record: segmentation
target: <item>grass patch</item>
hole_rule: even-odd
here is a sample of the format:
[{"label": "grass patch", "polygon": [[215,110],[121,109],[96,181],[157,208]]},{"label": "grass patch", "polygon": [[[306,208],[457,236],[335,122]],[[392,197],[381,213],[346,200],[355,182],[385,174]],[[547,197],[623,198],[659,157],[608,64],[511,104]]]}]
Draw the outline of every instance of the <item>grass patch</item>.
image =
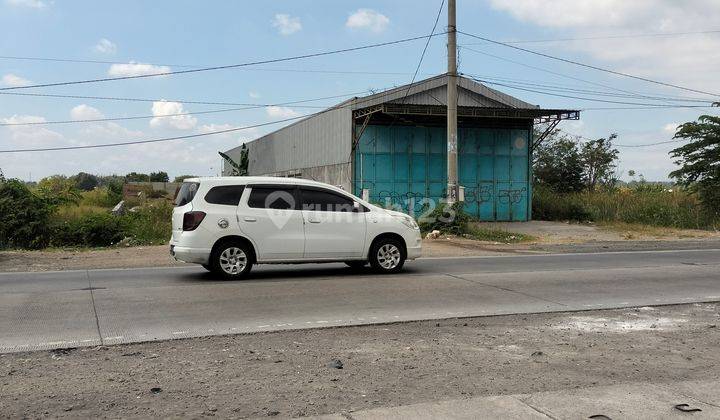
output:
[{"label": "grass patch", "polygon": [[529,242],[537,240],[537,238],[531,235],[516,233],[498,229],[493,229],[469,227],[466,237],[477,240],[482,241],[499,242],[509,244]]},{"label": "grass patch", "polygon": [[720,226],[720,220],[705,210],[696,195],[681,189],[649,188],[622,188],[605,191],[590,191],[578,193],[562,194],[543,188],[536,188],[533,197],[533,217],[538,220],[575,221],[583,222],[592,221],[599,223],[623,223],[629,225],[641,225],[681,229],[717,230]]}]

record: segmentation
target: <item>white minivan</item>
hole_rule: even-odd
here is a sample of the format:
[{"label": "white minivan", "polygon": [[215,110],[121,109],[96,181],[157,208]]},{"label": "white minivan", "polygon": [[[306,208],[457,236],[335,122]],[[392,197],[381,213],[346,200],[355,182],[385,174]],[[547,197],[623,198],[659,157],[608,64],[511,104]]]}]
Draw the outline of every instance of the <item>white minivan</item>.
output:
[{"label": "white minivan", "polygon": [[400,271],[406,261],[420,257],[422,241],[419,227],[413,218],[403,213],[382,209],[331,185],[295,178],[257,177],[186,178],[177,192],[172,220],[172,237],[170,243],[170,253],[178,261],[201,264],[207,269],[227,278],[240,278],[247,275],[253,264],[327,262],[343,262],[355,269],[369,264],[378,272],[391,273]]}]

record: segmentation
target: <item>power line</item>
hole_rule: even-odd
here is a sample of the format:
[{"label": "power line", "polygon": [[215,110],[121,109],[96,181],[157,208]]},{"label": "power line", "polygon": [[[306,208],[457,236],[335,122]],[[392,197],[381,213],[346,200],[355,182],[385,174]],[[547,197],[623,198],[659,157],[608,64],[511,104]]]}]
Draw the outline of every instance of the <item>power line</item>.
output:
[{"label": "power line", "polygon": [[[636,34],[601,36],[565,38],[530,40],[507,40],[501,41],[509,44],[530,44],[574,41],[633,38],[682,36],[702,34],[719,34],[720,30],[708,30],[704,31],[683,32],[667,33],[658,33]],[[130,64],[126,61],[91,60],[87,59],[76,59],[53,57],[19,56],[14,56],[0,55],[0,59],[8,60],[29,61],[57,62],[95,64]],[[271,71],[304,72],[331,73],[381,74],[393,74],[398,75],[407,73],[369,72],[355,72],[312,70],[280,69],[263,69],[256,70]],[[199,68],[208,66],[195,64],[182,64],[160,63],[148,62],[139,60],[140,63],[158,66],[164,66],[182,68]],[[472,43],[467,45],[486,45],[487,41],[482,43]]]},{"label": "power line", "polygon": [[476,50],[465,46],[460,47],[469,51],[487,56],[503,61],[508,62],[525,67],[551,74],[561,77],[582,82],[616,91],[639,96],[642,97],[646,97],[646,95],[631,91],[618,88],[613,86],[576,77],[557,72],[540,67],[531,65],[518,61],[513,60],[485,52]]},{"label": "power line", "polygon": [[[356,47],[314,53],[281,58],[271,59],[236,64],[181,70],[128,76],[112,77],[40,84],[28,85],[24,86],[0,88],[0,91],[46,87],[62,86],[115,81],[184,74],[230,69],[281,62],[312,58],[356,51],[405,43],[427,38],[428,36],[421,36]],[[441,34],[429,35],[429,37],[436,36]]]},{"label": "power line", "polygon": [[716,97],[720,97],[720,94],[700,90],[669,83],[629,74],[576,61],[563,58],[531,50],[506,43],[467,33],[462,31],[457,31],[467,36],[510,48],[551,59],[599,71],[643,81],[650,83],[692,92],[699,93]]},{"label": "power line", "polygon": [[308,115],[299,116],[271,122],[247,126],[196,134],[163,138],[115,143],[111,143],[92,145],[53,147],[30,149],[22,149],[0,150],[0,154],[5,153],[36,152],[47,151],[73,150],[99,148],[114,147],[132,145],[154,143],[201,137],[223,134],[260,127],[292,121],[307,117]]},{"label": "power line", "polygon": [[[652,143],[631,145],[625,144],[612,144],[613,147],[634,148],[650,147],[655,146],[667,144],[676,143],[684,141],[684,139],[676,139],[672,140]],[[594,141],[596,140],[577,134],[571,133],[563,129],[557,129],[566,134],[585,141]]]},{"label": "power line", "polygon": [[403,103],[407,97],[410,91],[410,87],[412,86],[415,81],[420,69],[422,64],[429,45],[432,38],[437,28],[437,26],[445,4],[445,0],[442,0],[441,4],[439,9],[431,32],[427,39],[419,61],[407,90],[406,91],[402,101]]},{"label": "power line", "polygon": [[[134,62],[74,59],[46,57],[14,56],[0,56],[0,59],[9,60],[29,61],[74,63],[122,65],[135,64],[140,64],[180,68],[195,68],[199,69],[207,66],[183,64],[174,64],[160,63],[141,61]],[[412,74],[408,72],[371,71],[353,70],[333,70],[311,69],[274,68],[264,67],[254,67],[252,68],[240,68],[237,70],[250,71],[275,72],[302,73],[333,74],[378,75],[399,76]]]},{"label": "power line", "polygon": [[[620,101],[600,99],[576,96],[550,92],[507,84],[478,79],[471,77],[474,80],[481,83],[501,86],[513,89],[545,95],[559,97],[581,100],[594,102],[611,103],[615,104],[632,105],[662,108],[669,106],[661,104],[644,103]],[[712,106],[684,106],[687,107],[691,107],[708,108]]]},{"label": "power line", "polygon": [[[134,116],[73,120],[64,120],[33,122],[11,123],[0,123],[0,126],[23,126],[46,125],[81,123],[105,122],[131,120],[173,117],[177,116],[196,115],[211,114],[272,107],[293,105],[297,108],[328,108],[325,106],[295,105],[298,104],[323,100],[348,97],[348,96],[366,93],[369,91],[364,91],[309,99],[270,104],[246,104],[242,107],[202,111],[177,113],[171,114]],[[183,102],[181,101],[166,101],[169,102]],[[386,88],[380,89],[385,90]]]},{"label": "power line", "polygon": [[[113,147],[141,144],[165,142],[209,136],[228,133],[238,131],[298,120],[320,115],[329,112],[350,107],[361,105],[366,102],[378,99],[394,93],[398,89],[389,89],[389,90],[370,96],[359,101],[351,102],[347,101],[338,105],[318,112],[271,122],[247,126],[196,134],[155,139],[99,144],[95,145],[73,146],[64,146],[44,148],[28,149],[16,149],[0,150],[0,154],[10,153],[54,151],[87,149]],[[443,76],[436,76],[434,79]]]},{"label": "power line", "polygon": [[473,78],[485,80],[493,80],[506,81],[517,85],[543,88],[551,91],[572,92],[589,94],[599,96],[604,96],[625,98],[638,99],[645,99],[656,100],[666,102],[670,101],[683,102],[692,102],[712,104],[712,101],[703,99],[695,98],[666,97],[656,96],[650,96],[635,94],[630,94],[612,93],[605,91],[590,90],[564,86],[519,81],[511,79],[465,74]]},{"label": "power line", "polygon": [[582,110],[583,112],[590,111],[600,111],[631,110],[666,109],[692,109],[715,108],[711,105],[706,106],[696,105],[673,105],[668,105],[645,106],[629,107],[597,107],[583,108]]},{"label": "power line", "polygon": [[[683,32],[667,33],[654,33],[638,34],[616,35],[602,36],[584,37],[564,38],[548,39],[532,40],[502,41],[508,44],[548,43],[556,42],[577,41],[593,40],[616,39],[645,38],[646,37],[665,37],[680,36],[704,34],[716,34],[720,33],[720,30],[708,30],[704,31]],[[470,44],[473,45],[482,45],[482,43]]]}]

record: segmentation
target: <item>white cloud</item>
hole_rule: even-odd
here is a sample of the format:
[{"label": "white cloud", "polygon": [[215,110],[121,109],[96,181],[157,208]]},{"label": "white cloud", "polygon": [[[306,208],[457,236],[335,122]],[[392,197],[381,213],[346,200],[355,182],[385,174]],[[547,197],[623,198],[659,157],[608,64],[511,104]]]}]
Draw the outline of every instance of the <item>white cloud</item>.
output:
[{"label": "white cloud", "polygon": [[[197,124],[197,118],[191,115],[187,114],[183,108],[183,104],[179,102],[165,101],[157,101],[153,103],[152,109],[153,115],[157,116],[150,121],[150,126],[156,128],[170,128],[180,130],[192,130]],[[174,115],[167,117],[159,117],[163,115]]]},{"label": "white cloud", "polygon": [[250,98],[257,99],[261,97],[262,96],[258,93],[254,91],[252,91],[248,94]]},{"label": "white cloud", "polygon": [[[559,38],[580,38],[655,33],[689,32],[720,27],[720,13],[712,13],[718,10],[717,0],[648,0],[638,1],[616,0],[555,0],[549,1],[521,0],[488,0],[494,9],[506,12],[521,22],[558,31]],[[567,41],[545,45],[553,47],[553,54],[570,56],[579,53],[588,55],[615,70],[707,91],[720,91],[720,80],[715,76],[720,65],[720,38],[712,34],[695,34],[682,36],[661,36]],[[675,90],[665,90],[676,95],[693,96],[697,94]],[[665,89],[652,86],[648,84],[648,89]]]},{"label": "white cloud", "polygon": [[272,22],[273,27],[277,28],[280,34],[285,35],[290,35],[299,31],[303,28],[299,17],[293,17],[287,14],[276,14]]},{"label": "white cloud", "polygon": [[270,106],[266,108],[267,115],[272,118],[286,119],[300,116],[301,114],[287,107],[274,106]]},{"label": "white cloud", "polygon": [[5,0],[5,3],[12,6],[19,6],[32,8],[37,9],[43,9],[47,6],[47,2],[40,0]]},{"label": "white cloud", "polygon": [[663,131],[664,131],[673,135],[676,133],[677,129],[680,125],[679,123],[668,123],[663,127]]},{"label": "white cloud", "polygon": [[376,33],[382,32],[386,29],[390,22],[390,19],[386,16],[372,9],[359,9],[350,15],[346,22],[346,27],[354,29],[366,29]]},{"label": "white cloud", "polygon": [[26,86],[32,84],[32,82],[28,80],[14,74],[9,73],[2,76],[2,85],[10,87],[19,87]]},{"label": "white cloud", "polygon": [[117,50],[117,45],[111,41],[105,38],[101,38],[95,46],[94,49],[96,52],[104,54],[115,54]]},{"label": "white cloud", "polygon": [[[64,136],[57,132],[48,129],[40,125],[11,125],[4,127],[10,131],[11,144],[16,148],[38,147],[59,146],[63,145]],[[15,124],[38,123],[46,122],[45,117],[30,115],[13,115],[12,117],[0,119],[5,124]]]},{"label": "white cloud", "polygon": [[104,115],[97,109],[93,107],[89,106],[85,104],[81,104],[71,109],[70,115],[73,120],[84,120],[97,119],[104,118]]},{"label": "white cloud", "polygon": [[116,77],[137,76],[155,74],[171,72],[171,68],[167,66],[159,66],[134,62],[131,62],[127,64],[113,64],[108,71],[108,75],[112,77]]}]

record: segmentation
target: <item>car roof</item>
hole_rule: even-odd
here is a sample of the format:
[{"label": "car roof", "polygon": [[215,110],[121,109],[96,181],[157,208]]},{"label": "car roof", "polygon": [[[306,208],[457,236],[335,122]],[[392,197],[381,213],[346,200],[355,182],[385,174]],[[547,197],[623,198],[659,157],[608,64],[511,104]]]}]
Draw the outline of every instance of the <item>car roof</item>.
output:
[{"label": "car roof", "polygon": [[277,177],[261,176],[233,176],[231,177],[198,177],[185,179],[184,182],[198,182],[207,185],[236,185],[259,184],[280,184],[323,187],[339,191],[347,192],[335,186],[328,184],[300,178]]}]

